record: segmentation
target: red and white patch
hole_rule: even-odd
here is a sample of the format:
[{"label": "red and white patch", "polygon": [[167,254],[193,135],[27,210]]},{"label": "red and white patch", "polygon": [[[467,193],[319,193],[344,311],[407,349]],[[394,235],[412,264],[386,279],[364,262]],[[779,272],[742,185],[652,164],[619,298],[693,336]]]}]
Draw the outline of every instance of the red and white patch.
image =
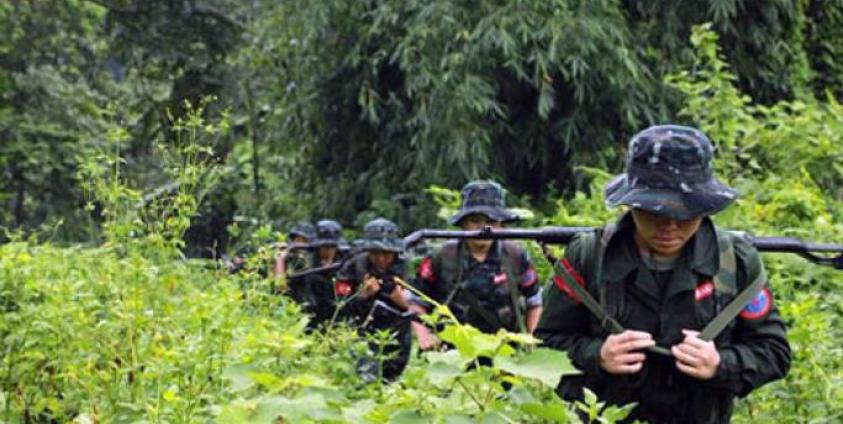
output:
[{"label": "red and white patch", "polygon": [[748,320],[754,320],[759,319],[767,315],[772,306],[772,296],[767,288],[763,288],[744,308],[739,315],[742,318]]},{"label": "red and white patch", "polygon": [[[554,276],[553,279],[555,285],[563,292],[576,302],[580,302],[580,299],[576,295],[576,294],[565,282],[560,276]],[[585,287],[585,279],[578,273],[574,269],[567,260],[563,258],[560,263],[568,274],[573,277],[576,283],[582,287]]]},{"label": "red and white patch", "polygon": [[426,281],[430,282],[434,280],[434,276],[432,260],[429,258],[424,258],[418,267],[418,274],[420,278]]},{"label": "red and white patch", "polygon": [[522,273],[522,277],[520,285],[523,287],[529,287],[537,282],[537,274],[534,268],[531,265],[523,275]]},{"label": "red and white patch", "polygon": [[495,285],[499,285],[505,282],[508,276],[504,273],[498,273],[500,274],[496,274],[493,278],[493,282]]},{"label": "red and white patch", "polygon": [[713,282],[710,280],[705,280],[698,284],[695,290],[695,301],[699,302],[712,295],[714,292],[715,287]]},{"label": "red and white patch", "polygon": [[335,295],[340,296],[347,296],[351,294],[353,290],[353,288],[350,282],[344,280],[340,280],[335,283]]}]

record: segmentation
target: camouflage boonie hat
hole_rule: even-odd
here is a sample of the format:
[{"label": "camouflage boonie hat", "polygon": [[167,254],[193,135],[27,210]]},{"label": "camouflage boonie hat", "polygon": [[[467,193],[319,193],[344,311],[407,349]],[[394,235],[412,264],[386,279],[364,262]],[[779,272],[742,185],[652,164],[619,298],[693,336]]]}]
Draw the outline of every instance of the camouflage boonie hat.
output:
[{"label": "camouflage boonie hat", "polygon": [[340,249],[348,243],[342,238],[342,226],[337,221],[331,220],[319,220],[316,225],[316,237],[312,244],[317,247],[324,246],[336,246]]},{"label": "camouflage boonie hat", "polygon": [[403,251],[403,241],[398,235],[398,227],[393,222],[383,218],[379,218],[369,222],[364,226],[363,237],[356,242],[355,246],[365,250],[385,251],[399,253]]},{"label": "camouflage boonie hat", "polygon": [[679,220],[711,215],[725,208],[735,200],[737,192],[718,181],[713,175],[712,166],[713,148],[707,136],[700,131],[690,127],[674,125],[652,126],[640,132],[631,139],[626,161],[626,173],[616,177],[605,186],[604,195],[607,206],[626,205]]},{"label": "camouflage boonie hat", "polygon": [[505,222],[511,222],[519,219],[518,215],[506,209],[505,208],[505,194],[503,189],[498,183],[491,181],[473,181],[465,185],[461,191],[461,203],[459,211],[448,220],[449,224],[454,225],[458,225],[466,217],[473,214],[478,214],[483,215],[494,221]]},{"label": "camouflage boonie hat", "polygon": [[294,225],[288,233],[288,240],[291,240],[296,237],[304,237],[309,241],[313,240],[316,234],[316,229],[312,223],[307,221],[299,221]]}]

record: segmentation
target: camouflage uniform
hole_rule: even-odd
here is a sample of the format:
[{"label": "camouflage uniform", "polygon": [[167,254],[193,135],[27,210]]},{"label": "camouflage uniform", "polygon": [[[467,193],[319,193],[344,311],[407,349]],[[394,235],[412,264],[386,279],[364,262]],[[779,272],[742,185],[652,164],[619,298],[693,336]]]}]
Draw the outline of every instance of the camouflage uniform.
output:
[{"label": "camouflage uniform", "polygon": [[[334,284],[334,276],[337,271],[328,270],[310,274],[301,277],[291,278],[289,282],[290,296],[301,305],[304,311],[312,316],[307,328],[311,329],[331,319],[335,311]],[[315,238],[311,244],[313,248],[309,258],[305,257],[307,268],[316,268],[322,266],[317,249],[320,246],[341,246],[346,243],[341,237],[342,226],[334,220],[322,220],[317,223]],[[342,261],[342,252],[338,250],[335,262]]]},{"label": "camouflage uniform", "polygon": [[[638,403],[630,418],[657,423],[720,423],[729,421],[735,396],[744,396],[764,383],[783,377],[789,368],[790,354],[785,327],[775,307],[770,286],[765,287],[717,337],[714,342],[721,359],[715,375],[709,380],[696,379],[678,371],[673,358],[648,352],[642,370],[633,374],[609,374],[600,367],[600,350],[609,333],[561,278],[549,284],[544,311],[535,333],[546,345],[566,351],[583,375],[563,377],[557,392],[566,400],[582,399],[585,386],[610,404]],[[734,233],[718,230],[707,216],[676,258],[669,264],[658,264],[640,251],[634,239],[636,227],[629,213],[616,224],[595,232],[579,234],[567,248],[562,264],[574,281],[585,288],[622,327],[651,333],[657,345],[667,347],[683,341],[682,329],[700,329],[710,322],[743,288],[764,275],[763,263],[754,247],[744,238]],[[707,138],[695,129],[664,125],[646,130],[631,140],[627,165],[628,172],[608,184],[606,196],[608,205],[624,204],[680,219],[710,215],[727,206],[735,197],[735,192],[715,180],[711,173],[711,146]]]},{"label": "camouflage uniform", "polygon": [[[524,309],[538,307],[542,304],[541,289],[537,282],[537,274],[524,250],[516,244],[508,241],[494,241],[485,259],[480,263],[470,255],[464,242],[450,241],[422,260],[417,271],[415,287],[437,302],[447,303],[460,321],[472,325],[485,332],[493,333],[502,328],[512,331],[522,330]],[[494,182],[481,181],[467,184],[461,192],[462,201],[460,210],[448,221],[452,224],[458,224],[466,217],[473,214],[483,215],[494,221],[509,222],[516,220],[517,216],[504,208],[504,193],[502,188]],[[417,296],[411,296],[409,300],[429,310],[430,306]]]},{"label": "camouflage uniform", "polygon": [[[387,381],[397,378],[403,370],[409,359],[411,344],[409,325],[411,315],[404,310],[404,306],[395,303],[390,295],[397,288],[395,278],[405,279],[405,261],[400,256],[403,250],[402,242],[398,237],[397,225],[381,217],[366,224],[363,237],[356,247],[363,251],[356,254],[347,261],[337,274],[335,293],[338,300],[342,305],[341,316],[359,329],[362,337],[380,330],[390,330],[394,336],[394,342],[383,349],[383,355],[390,358],[383,362],[383,376]],[[358,370],[365,381],[373,380],[377,374],[378,364],[374,354],[379,348],[376,344],[370,343],[370,356],[361,358],[358,364]],[[369,261],[369,251],[391,252],[395,254],[395,259],[384,272],[380,271]],[[364,299],[360,294],[360,289],[367,274],[376,278],[381,284],[380,290],[374,295]]]}]

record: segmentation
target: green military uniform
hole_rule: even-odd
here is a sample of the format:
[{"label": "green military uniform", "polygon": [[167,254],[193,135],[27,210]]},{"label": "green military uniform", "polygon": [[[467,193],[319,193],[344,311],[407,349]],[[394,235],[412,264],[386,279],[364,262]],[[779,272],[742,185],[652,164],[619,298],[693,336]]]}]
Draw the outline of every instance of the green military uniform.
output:
[{"label": "green military uniform", "polygon": [[[730,421],[734,397],[746,395],[764,383],[783,377],[789,368],[790,354],[785,327],[774,304],[771,289],[766,283],[763,264],[755,248],[741,236],[717,229],[708,217],[730,204],[736,193],[713,178],[711,171],[712,148],[707,138],[697,130],[678,126],[656,126],[642,132],[631,140],[626,172],[606,186],[606,202],[611,206],[623,204],[678,221],[702,217],[700,227],[673,258],[659,260],[636,242],[636,225],[628,212],[617,224],[596,232],[578,235],[567,248],[561,264],[565,274],[558,274],[548,286],[544,310],[535,333],[546,345],[566,351],[583,375],[563,377],[558,388],[559,395],[568,400],[582,399],[584,386],[595,392],[600,399],[618,405],[637,403],[630,418],[657,423],[720,423]],[[712,340],[721,358],[714,377],[706,380],[697,379],[680,372],[673,357],[648,351],[641,370],[632,374],[610,374],[600,366],[601,348],[609,334],[606,323],[597,318],[569,284],[581,285],[623,329],[647,332],[653,336],[657,346],[669,348],[683,341],[682,329],[701,330],[717,316],[739,292],[757,281],[765,285],[733,320]]]},{"label": "green military uniform", "polygon": [[[334,276],[336,271],[328,270],[289,279],[289,296],[301,305],[304,312],[312,316],[308,324],[309,329],[315,328],[320,324],[330,321],[335,311],[334,284]],[[321,267],[318,251],[318,246],[336,246],[338,250],[334,262],[342,261],[342,253],[340,249],[345,243],[341,236],[342,226],[334,220],[321,220],[317,223],[315,234],[311,234],[313,249],[298,249],[290,253],[295,254],[296,268],[287,268],[290,274],[302,271],[309,268]]]},{"label": "green military uniform", "polygon": [[[700,423],[728,422],[734,396],[744,396],[760,385],[783,376],[789,368],[790,353],[783,323],[774,305],[769,287],[765,288],[756,305],[747,308],[714,340],[721,356],[721,365],[715,377],[707,381],[695,380],[676,370],[673,358],[649,353],[641,372],[631,375],[609,375],[599,367],[600,347],[609,333],[573,294],[560,278],[547,288],[545,308],[535,333],[546,345],[567,351],[573,362],[585,374],[563,378],[559,388],[560,395],[567,400],[582,399],[582,387],[588,387],[602,400],[619,405],[638,402],[634,416],[655,422]],[[653,269],[640,254],[633,240],[631,217],[625,215],[606,245],[601,282],[595,282],[594,257],[599,254],[601,233],[579,235],[566,249],[565,262],[595,298],[603,297],[606,310],[626,328],[651,333],[659,346],[669,347],[683,340],[682,329],[701,329],[741,290],[762,272],[764,266],[753,246],[741,237],[729,234],[736,259],[735,288],[716,290],[713,280],[719,269],[720,254],[715,226],[707,219],[677,261],[673,269]]]},{"label": "green military uniform", "polygon": [[[411,315],[402,305],[396,304],[390,296],[397,287],[396,278],[405,280],[406,262],[399,256],[403,251],[403,243],[398,237],[397,225],[388,220],[380,218],[371,221],[365,225],[363,235],[356,247],[363,250],[349,259],[338,272],[335,285],[335,294],[338,302],[341,306],[340,316],[351,324],[357,327],[362,337],[382,330],[391,331],[394,338],[393,342],[382,349],[382,354],[387,358],[382,365],[382,375],[385,380],[393,380],[399,376],[408,363],[411,349],[411,335],[409,329]],[[370,354],[359,359],[356,369],[364,381],[372,381],[377,378],[378,362],[374,354],[381,348],[374,343],[370,343]],[[395,254],[395,258],[385,271],[380,271],[369,260],[369,251],[391,252]],[[380,291],[364,300],[359,293],[366,275],[372,276],[380,282]]]},{"label": "green military uniform", "polygon": [[[508,241],[494,241],[483,261],[473,259],[465,242],[453,240],[448,242],[423,259],[418,268],[414,284],[417,289],[435,301],[448,305],[461,323],[469,324],[489,334],[504,329],[514,332],[523,331],[525,309],[540,307],[542,302],[541,288],[537,282],[537,274],[526,253],[518,244]],[[505,193],[500,185],[491,181],[474,181],[465,185],[461,191],[460,209],[448,220],[451,225],[460,225],[469,215],[482,215],[492,221],[504,223],[516,221],[518,216],[505,208]],[[429,311],[430,305],[417,296],[410,295],[410,301]]]},{"label": "green military uniform", "polygon": [[[450,241],[423,259],[419,265],[414,286],[437,302],[446,303],[460,322],[471,325],[484,332],[494,333],[501,329],[516,332],[520,331],[522,323],[519,319],[525,306],[529,308],[541,306],[542,296],[536,272],[524,250],[516,244],[508,241],[497,241],[493,243],[486,258],[481,262],[476,261],[469,253],[463,242]],[[428,304],[416,296],[411,296],[411,301],[429,309]],[[514,308],[520,308],[522,312],[518,314]]]}]

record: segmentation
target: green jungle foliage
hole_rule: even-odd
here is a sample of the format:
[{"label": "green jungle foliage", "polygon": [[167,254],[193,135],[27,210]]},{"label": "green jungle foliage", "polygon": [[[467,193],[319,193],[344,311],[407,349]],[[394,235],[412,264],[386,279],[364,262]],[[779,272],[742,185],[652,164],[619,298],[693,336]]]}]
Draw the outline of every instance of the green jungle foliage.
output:
[{"label": "green jungle foliage", "polygon": [[121,173],[147,196],[174,186],[156,159],[155,146],[173,139],[172,122],[189,114],[184,105],[215,97],[205,110],[209,115],[228,110],[230,129],[209,143],[221,174],[185,234],[187,255],[212,257],[239,243],[226,228],[236,223],[244,236],[265,224],[277,230],[301,218],[329,216],[351,227],[379,214],[396,221],[405,230],[436,223],[436,208],[423,190],[433,184],[455,188],[474,177],[495,178],[511,189],[519,204],[552,215],[556,199],[588,192],[593,175],[580,167],[619,170],[625,141],[632,133],[652,123],[676,120],[684,100],[663,78],[693,65],[694,55],[689,39],[693,25],[709,22],[722,41],[724,59],[734,74],[736,88],[769,108],[782,100],[839,99],[843,90],[843,0],[697,1],[580,0],[461,2],[447,0],[285,1],[189,0],[12,0],[0,2],[0,153],[0,225],[30,232],[51,227],[56,241],[97,242],[103,217],[98,208],[88,210],[81,165],[101,151],[118,152],[125,161]]},{"label": "green jungle foliage", "polygon": [[[310,334],[305,332],[306,318],[288,298],[270,294],[269,283],[258,271],[273,253],[265,244],[249,257],[245,273],[229,275],[211,261],[184,259],[184,237],[192,221],[232,171],[212,150],[238,126],[232,114],[181,104],[182,115],[167,117],[167,131],[150,148],[149,159],[171,184],[153,193],[131,168],[131,152],[123,149],[132,127],[114,116],[100,117],[108,126],[87,129],[104,141],[90,146],[90,154],[71,157],[79,163],[76,179],[89,200],[86,207],[103,219],[89,224],[100,242],[92,246],[64,246],[49,241],[62,227],[49,227],[30,237],[11,230],[0,250],[0,359],[0,417],[7,422],[280,422],[460,423],[475,422],[579,422],[578,411],[594,422],[615,422],[626,414],[625,408],[605,408],[591,395],[584,404],[570,405],[559,401],[551,390],[561,374],[575,372],[563,354],[539,348],[514,349],[534,342],[527,336],[512,334],[485,335],[470,327],[449,324],[439,335],[457,349],[415,357],[397,383],[363,385],[353,369],[365,346],[351,329],[340,326]],[[710,26],[693,30],[690,65],[671,74],[664,82],[680,102],[679,121],[702,127],[718,145],[717,170],[722,179],[744,193],[734,206],[714,218],[720,226],[767,235],[790,235],[812,240],[843,240],[843,203],[838,192],[843,178],[843,108],[830,93],[819,100],[810,95],[767,105],[752,102],[731,70]],[[843,298],[841,273],[811,265],[792,255],[764,255],[778,306],[789,325],[795,359],[787,379],[768,385],[739,402],[735,422],[839,422],[843,415]],[[600,189],[609,176],[595,157],[591,167],[577,169],[590,184],[569,198],[556,199],[552,213],[533,212],[528,224],[599,225],[620,213],[604,209]],[[427,191],[444,218],[454,206],[455,191],[433,186]],[[480,354],[494,357],[494,367],[465,368]],[[450,311],[440,306],[429,319],[450,322]],[[512,390],[503,391],[503,381],[513,384]],[[64,93],[70,99],[84,100],[83,96]],[[267,228],[253,237],[268,237]]]}]

